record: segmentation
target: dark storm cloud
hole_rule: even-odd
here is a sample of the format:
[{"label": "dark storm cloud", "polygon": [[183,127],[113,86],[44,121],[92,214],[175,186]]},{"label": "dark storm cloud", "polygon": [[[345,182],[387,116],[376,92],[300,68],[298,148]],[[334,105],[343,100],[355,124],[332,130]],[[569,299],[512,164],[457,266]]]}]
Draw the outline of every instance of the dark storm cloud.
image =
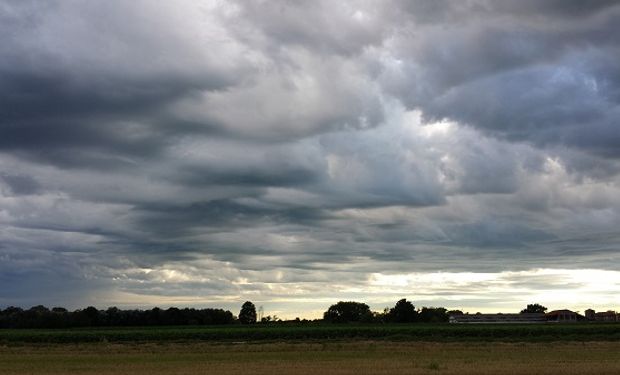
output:
[{"label": "dark storm cloud", "polygon": [[526,0],[524,1],[513,0],[509,1],[487,2],[487,6],[494,10],[507,11],[514,14],[518,14],[543,15],[548,17],[561,16],[568,16],[581,17],[602,11],[608,8],[618,5],[617,1],[613,0],[588,0],[584,1],[574,0],[550,0],[546,1]]},{"label": "dark storm cloud", "polygon": [[22,175],[0,174],[0,178],[7,184],[13,194],[18,195],[24,195],[35,194],[41,191],[41,187],[34,178],[28,175]]},{"label": "dark storm cloud", "polygon": [[[211,54],[196,49],[193,41],[172,23],[184,16],[180,11],[164,15],[165,10],[136,3],[128,4],[113,2],[97,4],[58,2],[21,2],[3,4],[0,13],[3,21],[0,26],[3,42],[0,48],[0,129],[2,133],[0,148],[62,166],[101,167],[109,168],[115,156],[154,158],[169,142],[166,137],[174,137],[177,132],[164,129],[159,118],[166,118],[161,109],[172,102],[201,90],[220,90],[238,82],[253,68],[242,56],[224,64],[218,60],[227,57],[230,48],[223,44],[216,45]],[[166,30],[166,23],[176,28]],[[212,130],[208,123],[203,129]],[[212,30],[213,34],[219,34],[219,30]]]},{"label": "dark storm cloud", "polygon": [[203,203],[197,203],[186,206],[163,204],[143,205],[137,209],[140,224],[146,227],[148,231],[164,236],[187,234],[199,229],[204,232],[215,231],[229,232],[232,228],[243,227],[250,227],[262,224],[297,223],[319,221],[324,215],[317,209],[298,207],[283,209],[264,207],[254,207],[229,200],[214,200]]},{"label": "dark storm cloud", "polygon": [[386,75],[387,86],[392,88],[410,105],[421,109],[428,121],[449,118],[478,128],[490,134],[512,140],[529,141],[538,145],[567,145],[608,157],[618,157],[618,117],[620,81],[616,61],[619,57],[616,36],[620,30],[616,21],[620,11],[617,2],[584,2],[562,1],[524,2],[514,1],[494,2],[474,1],[466,4],[451,2],[430,8],[415,1],[410,7],[418,20],[428,12],[431,16],[440,10],[442,14],[454,14],[447,23],[409,26],[418,37],[397,36],[392,53],[403,62],[396,76]]},{"label": "dark storm cloud", "polygon": [[[293,1],[193,2],[108,1],[97,3],[74,1],[0,1],[0,282],[0,304],[35,303],[47,295],[69,303],[96,299],[129,303],[131,296],[174,297],[200,296],[228,303],[237,296],[264,296],[264,300],[304,295],[314,300],[333,292],[353,296],[376,295],[368,281],[374,273],[451,272],[497,272],[544,267],[618,269],[620,141],[620,49],[618,45],[620,6],[614,1],[474,1],[304,2]],[[436,287],[425,295],[471,294],[470,301],[482,300],[461,286]],[[542,278],[528,287],[537,288],[554,280]]]},{"label": "dark storm cloud", "polygon": [[486,0],[460,1],[446,0],[429,1],[419,0],[414,1],[398,0],[394,2],[398,11],[402,11],[408,17],[412,17],[417,22],[447,22],[462,21],[462,17],[477,19],[499,14],[522,17],[527,16],[542,17],[551,19],[555,18],[582,17],[603,11],[618,4],[613,0],[595,0],[591,1],[569,0],[548,0],[544,1],[530,0],[504,0],[500,1]]}]

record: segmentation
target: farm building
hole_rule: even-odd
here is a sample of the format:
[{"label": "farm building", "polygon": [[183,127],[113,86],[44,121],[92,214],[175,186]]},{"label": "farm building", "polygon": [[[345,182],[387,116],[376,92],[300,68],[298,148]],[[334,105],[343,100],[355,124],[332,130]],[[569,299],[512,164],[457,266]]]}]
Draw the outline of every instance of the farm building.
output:
[{"label": "farm building", "polygon": [[575,312],[564,309],[562,310],[555,310],[548,313],[500,313],[484,314],[480,313],[472,314],[456,314],[450,315],[449,320],[450,323],[472,323],[476,324],[493,323],[573,323],[585,320],[585,317]]},{"label": "farm building", "polygon": [[486,314],[478,313],[476,314],[458,314],[450,315],[449,320],[450,323],[481,323],[479,324],[488,323],[545,323],[546,321],[544,313],[497,313]]},{"label": "farm building", "polygon": [[545,314],[545,318],[547,322],[568,323],[576,323],[577,321],[581,321],[585,320],[585,317],[575,312],[565,309],[560,310],[555,310]]},{"label": "farm building", "polygon": [[586,319],[590,321],[601,322],[615,322],[619,321],[618,314],[614,311],[610,310],[603,312],[596,312],[592,309],[585,310],[585,315]]}]

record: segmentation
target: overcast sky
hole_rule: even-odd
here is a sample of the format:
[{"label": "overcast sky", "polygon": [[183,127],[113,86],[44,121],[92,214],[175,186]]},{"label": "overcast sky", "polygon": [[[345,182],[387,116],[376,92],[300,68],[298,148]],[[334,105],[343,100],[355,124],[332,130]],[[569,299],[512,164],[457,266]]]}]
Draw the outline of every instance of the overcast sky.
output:
[{"label": "overcast sky", "polygon": [[154,1],[0,0],[0,306],[132,307],[175,306],[224,307],[236,312],[246,299],[281,317],[315,317],[337,300],[362,300],[378,311],[406,297],[417,306],[443,306],[473,311],[516,311],[534,301],[552,308],[620,309],[620,2],[603,0],[269,1]]}]

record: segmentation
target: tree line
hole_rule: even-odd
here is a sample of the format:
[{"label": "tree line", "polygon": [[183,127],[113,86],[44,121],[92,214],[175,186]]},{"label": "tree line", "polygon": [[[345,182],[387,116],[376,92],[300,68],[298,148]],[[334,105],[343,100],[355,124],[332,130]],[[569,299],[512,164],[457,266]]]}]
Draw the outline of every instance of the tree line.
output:
[{"label": "tree line", "polygon": [[0,328],[68,328],[72,327],[141,326],[186,325],[209,325],[232,324],[237,320],[231,312],[220,309],[201,309],[187,308],[181,309],[173,307],[166,309],[155,308],[148,310],[122,310],[115,307],[111,307],[105,310],[99,310],[92,306],[82,309],[71,311],[61,307],[50,308],[40,305],[25,310],[17,307],[9,307],[0,311]]},{"label": "tree line", "polygon": [[[258,323],[286,323],[276,318],[266,317],[258,320],[255,305],[247,300],[242,306],[237,317],[231,311],[215,308],[196,309],[171,307],[167,309],[154,308],[149,310],[121,310],[114,306],[102,311],[92,307],[70,311],[61,307],[48,308],[40,305],[25,309],[17,307],[9,307],[0,311],[0,328],[48,328],[148,326],[251,324]],[[409,300],[401,299],[391,308],[386,308],[381,312],[371,311],[367,304],[353,301],[341,301],[332,305],[324,312],[322,321],[329,323],[440,323],[449,321],[449,315],[463,313],[458,310],[449,311],[442,307],[423,307],[419,310]],[[533,303],[520,313],[547,311],[546,307]],[[302,322],[298,318],[291,322]]]},{"label": "tree line", "polygon": [[450,313],[461,313],[457,310],[449,311],[442,307],[423,307],[420,309],[416,309],[412,302],[402,299],[396,303],[394,307],[384,309],[383,312],[372,312],[367,304],[353,301],[344,302],[342,301],[330,306],[328,310],[323,314],[323,320],[327,322],[336,323],[353,323],[357,322],[362,323],[435,323],[448,322]]}]

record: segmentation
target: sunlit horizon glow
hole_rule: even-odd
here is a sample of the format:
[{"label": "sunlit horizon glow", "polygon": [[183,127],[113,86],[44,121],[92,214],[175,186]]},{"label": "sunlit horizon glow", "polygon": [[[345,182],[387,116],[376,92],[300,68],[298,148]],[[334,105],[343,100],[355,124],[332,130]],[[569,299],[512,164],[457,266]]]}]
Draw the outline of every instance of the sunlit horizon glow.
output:
[{"label": "sunlit horizon glow", "polygon": [[[620,271],[585,269],[530,269],[532,270],[478,273],[474,272],[443,272],[392,274],[370,273],[365,282],[352,286],[334,285],[330,283],[308,282],[303,284],[277,281],[283,277],[281,270],[273,282],[260,283],[269,293],[206,297],[193,295],[167,297],[155,294],[105,293],[90,300],[90,304],[100,309],[105,309],[112,306],[127,308],[166,308],[170,307],[225,308],[237,314],[241,301],[250,300],[257,306],[262,306],[266,315],[275,315],[283,319],[320,319],[324,311],[334,302],[352,300],[368,304],[372,310],[380,312],[393,306],[398,299],[405,298],[413,302],[418,309],[425,307],[445,307],[449,310],[458,310],[471,313],[517,313],[529,303],[539,303],[547,307],[550,311],[565,308],[582,313],[589,308],[599,311],[615,310],[620,304],[620,299],[614,293],[620,285]],[[143,269],[134,271],[156,276],[163,283],[189,283],[206,281],[173,269]],[[241,285],[253,284],[247,279],[242,278],[233,283]],[[84,308],[84,305],[75,305],[71,308]]]}]

